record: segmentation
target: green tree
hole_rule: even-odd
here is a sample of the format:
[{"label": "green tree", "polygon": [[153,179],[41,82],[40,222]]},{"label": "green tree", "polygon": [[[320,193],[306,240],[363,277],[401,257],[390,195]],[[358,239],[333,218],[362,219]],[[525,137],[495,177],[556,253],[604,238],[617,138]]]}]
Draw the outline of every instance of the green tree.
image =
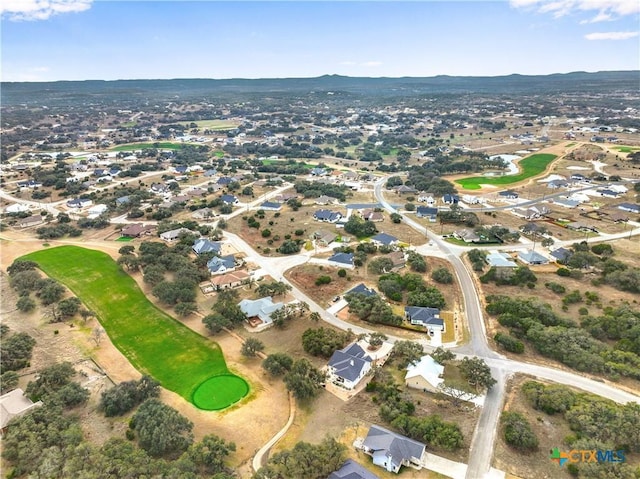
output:
[{"label": "green tree", "polygon": [[0,394],[5,394],[5,393],[14,389],[17,387],[19,378],[18,374],[14,371],[4,371],[0,376]]},{"label": "green tree", "polygon": [[284,353],[275,353],[267,356],[263,362],[262,367],[272,376],[280,376],[291,370],[293,365],[293,359],[288,355]]},{"label": "green tree", "polygon": [[102,392],[99,405],[99,409],[103,411],[106,417],[119,416],[125,414],[141,403],[150,398],[159,396],[160,392],[160,388],[159,383],[152,378],[146,375],[137,381],[134,380],[122,382],[113,387]]},{"label": "green tree", "polygon": [[201,441],[191,445],[185,454],[196,466],[199,474],[208,476],[213,475],[217,478],[217,474],[226,472],[227,468],[224,462],[226,457],[237,449],[234,442],[228,442],[215,435],[211,434],[203,437]]},{"label": "green tree", "polygon": [[57,302],[61,299],[65,292],[64,287],[59,283],[52,279],[49,278],[41,280],[39,291],[35,294],[41,299],[42,304],[46,306]]},{"label": "green tree", "polygon": [[164,404],[154,397],[144,401],[131,419],[130,426],[137,434],[139,446],[153,457],[176,457],[183,453],[193,442],[192,428],[193,424],[176,410]]},{"label": "green tree", "polygon": [[402,341],[397,341],[394,345],[392,353],[394,358],[397,360],[399,369],[405,369],[410,364],[414,364],[418,362],[424,354],[424,349],[422,345],[416,341],[404,340]]},{"label": "green tree", "polygon": [[232,322],[221,314],[217,313],[213,313],[206,316],[201,320],[212,334],[217,334],[225,328],[229,328],[233,327]]},{"label": "green tree", "polygon": [[256,357],[257,353],[263,351],[265,346],[263,342],[256,338],[251,337],[246,339],[241,348],[241,352],[243,356],[250,357]]},{"label": "green tree", "polygon": [[402,217],[400,214],[396,213],[391,213],[390,217],[391,221],[395,224],[397,224],[401,223],[402,219]]},{"label": "green tree", "polygon": [[506,411],[502,413],[500,421],[502,425],[505,442],[509,445],[519,450],[530,451],[536,450],[538,446],[538,440],[529,423],[525,417],[520,413],[513,411]]},{"label": "green tree", "polygon": [[489,389],[496,384],[496,380],[493,377],[490,369],[483,359],[479,358],[473,358],[465,357],[459,365],[459,369],[462,375],[472,387],[474,387],[477,391],[481,389]]},{"label": "green tree", "polygon": [[441,347],[437,347],[431,354],[431,355],[435,361],[444,366],[447,362],[453,361],[456,357],[454,353]]},{"label": "green tree", "polygon": [[33,311],[36,307],[36,303],[33,299],[28,296],[20,296],[16,304],[17,309],[23,312],[27,313]]},{"label": "green tree", "polygon": [[300,359],[294,363],[290,371],[285,374],[284,381],[288,390],[292,392],[295,398],[301,400],[309,400],[315,396],[320,389],[325,378],[323,374],[306,359]]},{"label": "green tree", "polygon": [[412,271],[423,273],[427,271],[427,265],[425,260],[423,256],[416,252],[410,251],[407,258],[407,263]]},{"label": "green tree", "polygon": [[197,311],[198,309],[197,303],[193,302],[181,302],[176,305],[174,309],[177,314],[181,317],[185,317]]},{"label": "green tree", "polygon": [[71,363],[67,362],[62,362],[47,367],[40,371],[36,380],[29,383],[26,388],[26,394],[34,400],[39,400],[44,397],[52,395],[71,382],[71,379],[75,376],[76,372]]},{"label": "green tree", "polygon": [[2,372],[18,370],[28,366],[31,358],[33,348],[36,343],[35,339],[26,333],[16,333],[1,341],[0,344],[0,368]]},{"label": "green tree", "polygon": [[343,348],[348,343],[350,338],[348,334],[334,329],[320,327],[322,328],[310,328],[304,331],[302,335],[302,341],[303,349],[309,354],[329,358],[335,350]]},{"label": "green tree", "polygon": [[444,284],[452,284],[454,279],[452,274],[447,268],[441,267],[433,271],[431,276],[433,280],[439,283]]},{"label": "green tree", "polygon": [[57,310],[58,314],[64,318],[72,317],[79,311],[81,304],[80,300],[76,297],[71,297],[60,301],[57,306]]},{"label": "green tree", "polygon": [[380,257],[370,261],[367,268],[369,273],[379,275],[384,273],[388,273],[394,266],[393,262],[390,258],[384,257]]}]

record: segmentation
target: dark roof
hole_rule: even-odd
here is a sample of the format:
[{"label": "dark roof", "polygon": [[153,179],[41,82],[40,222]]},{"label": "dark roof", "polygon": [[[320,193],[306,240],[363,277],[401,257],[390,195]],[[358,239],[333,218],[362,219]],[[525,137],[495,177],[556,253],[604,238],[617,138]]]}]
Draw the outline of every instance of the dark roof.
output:
[{"label": "dark roof", "polygon": [[438,209],[434,207],[419,206],[416,208],[416,212],[417,216],[436,216],[438,212]]},{"label": "dark roof", "polygon": [[280,209],[282,205],[281,204],[281,203],[265,201],[259,206],[262,208]]},{"label": "dark roof", "polygon": [[328,479],[379,479],[379,477],[375,475],[367,469],[361,465],[349,458],[342,466],[341,468],[334,472],[329,475]]},{"label": "dark roof", "polygon": [[221,249],[222,243],[220,242],[214,242],[208,239],[204,238],[198,238],[194,243],[192,247],[193,251],[198,255],[204,253],[210,252],[219,253]]},{"label": "dark roof", "polygon": [[572,251],[562,247],[550,252],[550,255],[555,258],[561,261],[564,261],[568,259],[573,253]]},{"label": "dark roof", "polygon": [[217,184],[224,185],[232,183],[234,181],[233,178],[229,177],[222,177],[218,179]]},{"label": "dark roof", "polygon": [[340,219],[342,216],[342,214],[338,212],[334,212],[330,210],[320,209],[321,210],[317,210],[314,214],[313,217],[318,220],[328,221],[332,221]]},{"label": "dark roof", "polygon": [[341,350],[335,351],[327,364],[335,369],[335,374],[349,381],[355,381],[359,376],[366,363],[370,363],[372,361],[370,357],[366,355],[363,349],[355,343],[354,343]]},{"label": "dark roof", "polygon": [[227,194],[220,196],[221,201],[222,201],[225,203],[234,203],[239,200],[233,195],[225,195]]},{"label": "dark roof", "polygon": [[637,213],[640,213],[640,205],[636,204],[630,203],[625,202],[618,205],[617,208],[622,210],[625,211]]},{"label": "dark roof", "polygon": [[329,258],[328,257],[328,261],[330,261],[348,265],[353,266],[353,260],[354,256],[353,253],[345,253],[341,252],[335,254]]},{"label": "dark roof", "polygon": [[372,237],[371,240],[374,241],[381,243],[384,245],[389,245],[393,243],[398,241],[399,240],[395,237],[386,233],[382,232]]},{"label": "dark roof", "polygon": [[366,438],[364,439],[363,446],[374,452],[380,451],[386,453],[392,460],[394,464],[401,465],[404,460],[409,460],[412,458],[420,459],[424,453],[426,446],[424,444],[393,432],[373,424],[370,428]]},{"label": "dark roof", "polygon": [[228,256],[218,257],[214,256],[214,257],[210,259],[207,263],[207,268],[212,272],[217,272],[222,267],[229,268],[233,268],[235,265],[235,260],[234,255],[226,255]]},{"label": "dark roof", "polygon": [[507,197],[511,196],[518,197],[518,193],[514,192],[516,191],[509,190],[505,190],[507,191],[502,191],[498,193],[501,196]]},{"label": "dark roof", "polygon": [[377,295],[376,291],[371,288],[367,288],[364,284],[365,283],[360,283],[360,284],[356,286],[346,293],[347,294],[361,294],[365,296],[372,296]]},{"label": "dark roof", "polygon": [[442,326],[444,323],[442,319],[435,317],[440,314],[440,310],[436,308],[426,307],[406,306],[405,311],[406,315],[413,321],[418,321],[425,325],[429,324]]}]

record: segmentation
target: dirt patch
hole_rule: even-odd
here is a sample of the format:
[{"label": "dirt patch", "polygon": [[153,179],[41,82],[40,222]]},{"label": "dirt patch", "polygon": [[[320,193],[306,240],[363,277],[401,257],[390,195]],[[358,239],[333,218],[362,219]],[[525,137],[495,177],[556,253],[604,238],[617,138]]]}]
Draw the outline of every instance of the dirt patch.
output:
[{"label": "dirt patch", "polygon": [[[365,268],[357,268],[353,270],[346,269],[347,275],[344,277],[339,277],[338,272],[341,268],[329,266],[313,264],[304,264],[293,268],[285,272],[285,277],[320,305],[329,306],[332,304],[332,299],[343,294],[354,286],[362,282],[367,282],[368,277]],[[316,286],[315,281],[320,276],[330,276],[332,281],[328,284]]]}]

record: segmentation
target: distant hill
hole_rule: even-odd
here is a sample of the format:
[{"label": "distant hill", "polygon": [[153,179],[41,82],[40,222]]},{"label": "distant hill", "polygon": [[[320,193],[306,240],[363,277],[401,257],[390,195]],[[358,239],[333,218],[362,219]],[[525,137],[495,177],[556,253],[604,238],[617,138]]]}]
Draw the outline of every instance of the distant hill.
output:
[{"label": "distant hill", "polygon": [[108,98],[115,101],[122,99],[145,98],[155,100],[184,99],[210,97],[230,97],[246,94],[274,95],[337,92],[349,95],[371,95],[385,97],[443,94],[546,94],[557,92],[573,92],[606,93],[615,90],[637,91],[640,83],[640,71],[611,71],[594,73],[580,72],[546,75],[513,75],[493,77],[463,77],[453,76],[386,78],[349,77],[336,75],[326,75],[314,78],[259,79],[200,79],[85,81],[36,82],[1,82],[1,103],[6,106],[24,103],[37,104],[89,103],[93,100],[100,102]]}]

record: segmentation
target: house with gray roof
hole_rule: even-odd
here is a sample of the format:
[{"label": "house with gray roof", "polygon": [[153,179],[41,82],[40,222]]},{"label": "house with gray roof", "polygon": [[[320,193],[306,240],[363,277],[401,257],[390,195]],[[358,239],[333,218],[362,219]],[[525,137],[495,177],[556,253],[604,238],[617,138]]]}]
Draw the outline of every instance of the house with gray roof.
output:
[{"label": "house with gray roof", "polygon": [[445,327],[444,321],[440,317],[440,310],[436,308],[413,306],[405,306],[405,318],[413,325],[423,326],[429,330],[438,329],[444,333]]},{"label": "house with gray roof", "polygon": [[172,230],[159,234],[161,239],[168,242],[172,242],[178,240],[182,234],[193,234],[199,237],[200,233],[192,231],[186,228],[179,228]]},{"label": "house with gray roof", "polygon": [[263,324],[267,325],[274,323],[270,315],[284,307],[283,302],[274,303],[270,295],[256,300],[244,299],[238,305],[243,313],[247,316],[248,322],[253,326],[257,326]]},{"label": "house with gray roof", "polygon": [[379,479],[379,477],[374,474],[364,467],[353,460],[349,458],[338,470],[330,474],[327,479]]},{"label": "house with gray roof", "polygon": [[554,258],[557,263],[563,264],[574,254],[571,250],[561,247],[549,253]]},{"label": "house with gray roof", "polygon": [[350,253],[338,252],[340,253],[336,253],[327,259],[328,262],[336,263],[340,266],[353,268],[354,264],[353,265],[354,254]]},{"label": "house with gray roof", "polygon": [[233,195],[225,194],[220,197],[220,200],[224,203],[228,205],[234,205],[239,203],[239,202],[238,198]]},{"label": "house with gray roof", "polygon": [[487,262],[490,267],[495,268],[501,269],[505,268],[512,269],[517,267],[517,264],[513,260],[510,255],[499,251],[492,251],[487,254],[486,259]]},{"label": "house with gray roof", "polygon": [[342,218],[342,214],[338,212],[334,212],[330,210],[321,209],[314,212],[313,218],[319,221],[333,223],[338,222]]},{"label": "house with gray roof", "polygon": [[349,390],[353,390],[371,369],[372,363],[372,359],[367,354],[361,346],[356,343],[352,343],[341,350],[336,350],[331,357],[327,366],[327,380],[339,386]]},{"label": "house with gray roof", "polygon": [[367,297],[377,295],[377,293],[373,288],[369,288],[364,285],[364,283],[361,283],[356,286],[347,292],[345,295],[354,294],[359,294],[363,295]]},{"label": "house with gray roof", "polygon": [[206,238],[199,238],[193,243],[192,250],[198,255],[211,252],[218,254],[220,253],[222,246],[222,242],[215,242],[210,240]]},{"label": "house with gray roof", "polygon": [[617,208],[623,211],[634,213],[640,213],[640,206],[639,204],[627,203],[626,202],[618,205]]},{"label": "house with gray roof", "polygon": [[339,236],[335,233],[330,231],[320,230],[313,234],[313,239],[315,239],[318,245],[323,246],[329,246],[329,244],[335,241]]},{"label": "house with gray roof", "polygon": [[260,209],[268,211],[278,211],[281,209],[282,205],[281,203],[266,201],[259,205]]},{"label": "house with gray roof", "polygon": [[35,404],[25,395],[22,389],[16,388],[0,397],[0,431],[4,432],[4,430],[10,421],[14,418],[22,416],[31,409],[42,406],[42,402],[38,400]]},{"label": "house with gray roof", "polygon": [[549,260],[544,256],[534,251],[531,250],[527,251],[518,253],[518,258],[525,263],[531,265],[541,265],[548,264]]},{"label": "house with gray roof", "polygon": [[221,257],[215,256],[210,259],[207,263],[207,267],[212,275],[225,273],[231,271],[235,269],[235,259],[234,255],[227,255]]},{"label": "house with gray roof", "polygon": [[438,209],[434,207],[418,206],[416,209],[416,216],[419,218],[427,218],[431,222],[436,222],[437,218]]},{"label": "house with gray roof", "polygon": [[389,472],[398,473],[402,466],[408,466],[418,468],[422,468],[422,459],[425,453],[426,445],[417,441],[408,438],[376,425],[372,425],[369,430],[367,435],[362,443],[361,448],[365,453],[372,456],[374,464],[383,468]]},{"label": "house with gray roof", "polygon": [[399,242],[398,238],[383,232],[371,237],[371,241],[379,246],[394,246]]}]

